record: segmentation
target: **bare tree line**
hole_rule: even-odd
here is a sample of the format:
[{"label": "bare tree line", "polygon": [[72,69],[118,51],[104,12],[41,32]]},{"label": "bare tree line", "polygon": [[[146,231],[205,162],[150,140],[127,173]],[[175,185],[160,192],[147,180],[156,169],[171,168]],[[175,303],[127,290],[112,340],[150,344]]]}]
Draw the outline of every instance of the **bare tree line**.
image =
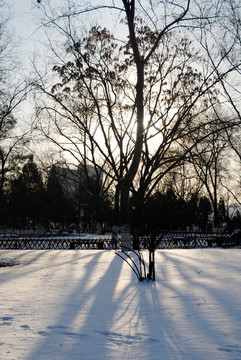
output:
[{"label": "bare tree line", "polygon": [[[82,2],[75,1],[69,8],[55,10],[41,1],[37,6],[47,30],[55,31],[61,40],[56,45],[53,36],[48,36],[53,72],[49,78],[33,63],[36,76],[35,90],[36,98],[36,117],[34,127],[38,128],[46,138],[54,144],[65,157],[67,167],[70,163],[81,164],[88,176],[88,166],[92,166],[97,177],[103,175],[98,197],[113,192],[116,212],[121,224],[129,226],[130,205],[141,210],[148,198],[172,178],[172,187],[178,193],[185,178],[189,177],[191,186],[209,196],[215,214],[223,187],[233,192],[226,179],[224,160],[232,149],[236,156],[241,156],[237,136],[240,126],[240,110],[238,106],[237,95],[240,90],[235,83],[240,73],[240,5],[235,1],[224,0],[199,3],[195,1],[183,1],[178,4],[168,1],[161,2],[124,0],[99,3],[95,6],[84,6]],[[82,18],[97,11],[104,16],[116,13],[126,33],[120,36],[100,25],[89,24],[89,29],[80,30]],[[2,166],[6,169],[3,157]]]}]

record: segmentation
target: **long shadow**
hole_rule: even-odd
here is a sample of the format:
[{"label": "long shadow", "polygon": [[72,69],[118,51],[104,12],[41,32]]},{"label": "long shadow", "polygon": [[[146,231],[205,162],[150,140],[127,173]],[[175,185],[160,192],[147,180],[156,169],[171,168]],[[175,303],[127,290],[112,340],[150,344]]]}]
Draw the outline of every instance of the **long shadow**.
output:
[{"label": "long shadow", "polygon": [[[241,283],[237,281],[238,269],[241,271],[237,255],[235,259],[236,263],[227,265],[233,278],[229,279],[222,268],[221,259],[225,262],[225,250],[222,254],[216,250],[205,257],[205,250],[201,251],[202,257],[197,257],[198,252],[190,250],[156,251],[156,271],[157,281],[139,283],[129,267],[111,251],[61,251],[53,250],[44,254],[33,254],[32,260],[26,256],[25,261],[32,265],[21,276],[27,276],[32,268],[33,276],[39,276],[40,272],[47,276],[51,268],[52,279],[49,278],[43,291],[46,296],[44,303],[39,305],[39,313],[33,315],[40,319],[40,323],[23,324],[21,330],[32,343],[24,360],[111,360],[134,359],[171,360],[192,360],[221,359],[232,360],[241,358],[241,347],[239,343],[241,328],[241,307],[238,294],[241,293]],[[235,289],[235,294],[229,293]]]},{"label": "long shadow", "polygon": [[[65,250],[1,250],[0,253],[0,259],[6,260],[15,263],[19,265],[14,269],[10,268],[6,268],[6,275],[11,273],[11,279],[20,278],[29,274],[38,273],[41,269],[42,263],[46,257],[47,269],[58,268],[60,264],[57,262],[56,264],[56,259],[58,259],[58,255]],[[74,257],[70,259],[64,260],[61,256],[61,265],[74,265],[74,260],[78,260],[77,252],[74,250],[66,250],[68,252],[74,254],[75,258]],[[81,257],[82,259],[91,256],[87,253]],[[1,282],[8,281],[8,276],[4,276],[6,280],[2,279],[1,278]],[[29,266],[35,263],[35,268]],[[82,251],[85,252],[85,250]]]},{"label": "long shadow", "polygon": [[[66,289],[67,295],[56,304],[57,309],[54,321],[50,321],[37,332],[42,338],[39,345],[30,354],[27,359],[35,360],[52,359],[53,353],[56,355],[55,359],[93,359],[96,353],[98,359],[105,359],[105,340],[109,335],[108,331],[109,325],[112,321],[115,314],[116,307],[112,300],[116,282],[119,278],[113,277],[113,274],[121,274],[122,263],[114,254],[108,266],[106,266],[105,252],[101,251],[92,251],[87,265],[85,261],[85,273],[83,277],[78,279],[72,288],[68,284],[69,280],[68,275],[77,278],[78,274],[71,273],[71,269],[66,270],[66,275],[58,285],[58,288]],[[75,261],[78,257],[78,253],[75,251]],[[83,252],[81,251],[80,262],[80,266]],[[105,298],[101,298],[104,290]],[[74,272],[79,271],[75,266]],[[103,272],[100,271],[102,266],[103,263]],[[56,354],[56,349],[58,349],[58,353]]]},{"label": "long shadow", "polygon": [[[166,341],[169,345],[168,353],[165,358],[176,358],[177,354],[185,359],[205,359],[209,358],[216,359],[236,359],[241,356],[240,332],[241,330],[241,308],[238,295],[241,291],[241,282],[237,283],[237,272],[236,274],[232,280],[224,276],[220,279],[220,271],[223,263],[226,270],[230,265],[220,261],[222,257],[217,261],[216,257],[218,252],[209,253],[208,260],[205,257],[205,250],[201,250],[202,258],[188,256],[192,253],[187,250],[183,258],[183,251],[160,251],[157,256],[158,260],[158,267],[157,271],[161,280],[155,286],[160,287],[156,292],[152,292],[153,298],[153,302],[158,312],[158,307],[164,309],[163,313],[166,317],[165,326],[165,337]],[[237,266],[232,268],[237,271]],[[175,274],[174,278],[170,277]],[[235,294],[231,292],[235,290]]]}]

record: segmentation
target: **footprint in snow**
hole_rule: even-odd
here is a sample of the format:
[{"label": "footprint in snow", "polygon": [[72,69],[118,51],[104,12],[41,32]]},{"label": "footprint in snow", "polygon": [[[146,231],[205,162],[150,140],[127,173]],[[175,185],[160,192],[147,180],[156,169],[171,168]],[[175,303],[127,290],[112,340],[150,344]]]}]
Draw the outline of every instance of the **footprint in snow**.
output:
[{"label": "footprint in snow", "polygon": [[1,322],[0,325],[4,325],[3,326],[5,325],[8,326],[12,324],[12,322],[10,321],[14,320],[14,318],[10,316],[2,316],[4,317],[0,317],[0,320],[2,320],[2,324]]},{"label": "footprint in snow", "polygon": [[48,329],[53,330],[57,330],[68,329],[68,327],[59,325],[54,325],[56,326],[48,326]]},{"label": "footprint in snow", "polygon": [[66,336],[70,336],[83,337],[87,335],[76,332],[71,331],[71,328],[65,326],[57,325],[55,326],[48,326],[48,329],[51,330],[55,330],[59,333]]},{"label": "footprint in snow", "polygon": [[25,330],[30,329],[30,326],[28,325],[21,325],[20,327],[24,329]]},{"label": "footprint in snow", "polygon": [[44,336],[48,336],[50,333],[51,332],[43,331],[38,331],[38,334]]},{"label": "footprint in snow", "polygon": [[[64,326],[48,326],[47,329],[51,331],[38,331],[38,334],[44,336],[48,336],[52,334],[53,334],[53,332],[57,333],[60,335],[71,337],[85,337],[88,335],[76,332],[70,331],[72,330],[68,327]],[[68,330],[69,328],[69,332]]]},{"label": "footprint in snow", "polygon": [[217,350],[225,352],[236,352],[241,353],[241,346],[237,345],[226,345],[228,346],[224,347],[217,348]]},{"label": "footprint in snow", "polygon": [[117,344],[130,344],[139,342],[142,343],[146,341],[153,342],[159,342],[159,340],[151,337],[148,335],[139,333],[134,336],[128,335],[124,335],[119,333],[108,331],[100,331],[96,330],[95,332],[96,332],[107,337],[109,341],[111,341]]}]

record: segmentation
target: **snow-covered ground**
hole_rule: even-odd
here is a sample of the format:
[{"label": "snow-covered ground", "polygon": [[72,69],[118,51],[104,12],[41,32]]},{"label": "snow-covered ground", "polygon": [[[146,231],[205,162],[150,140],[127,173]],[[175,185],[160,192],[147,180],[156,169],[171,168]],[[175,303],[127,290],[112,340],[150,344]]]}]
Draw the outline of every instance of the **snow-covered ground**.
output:
[{"label": "snow-covered ground", "polygon": [[114,251],[62,250],[34,251],[0,250],[0,261],[18,262],[16,266],[0,268],[0,360],[120,360],[124,359],[177,360],[241,359],[241,249],[195,249],[193,250],[160,250],[156,252],[156,282],[139,282],[128,265],[115,255]]}]

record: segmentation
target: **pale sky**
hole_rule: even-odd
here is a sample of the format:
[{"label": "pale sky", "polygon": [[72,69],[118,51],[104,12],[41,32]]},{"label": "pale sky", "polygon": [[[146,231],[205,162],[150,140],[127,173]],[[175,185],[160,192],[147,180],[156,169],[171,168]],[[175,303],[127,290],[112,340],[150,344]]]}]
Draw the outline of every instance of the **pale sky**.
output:
[{"label": "pale sky", "polygon": [[14,37],[17,42],[19,49],[23,54],[24,56],[28,56],[32,53],[35,46],[41,38],[41,29],[38,30],[38,23],[40,23],[40,19],[41,13],[37,11],[37,0],[7,0],[9,4],[12,19],[9,25],[10,25],[14,32]]},{"label": "pale sky", "polygon": [[34,31],[35,26],[31,12],[33,9],[33,4],[32,0],[9,0],[10,7],[13,12],[13,17],[12,24],[15,28],[16,34],[22,37],[26,38],[31,35],[32,31]]},{"label": "pale sky", "polygon": [[[42,31],[42,29],[37,26],[40,24],[41,15],[41,11],[38,9],[37,0],[8,0],[13,18],[10,24],[12,28],[14,28],[15,35],[18,39],[18,44],[23,50],[24,55],[30,55],[36,46],[38,48],[39,42],[44,41],[44,37]],[[108,25],[108,21],[109,15],[105,19],[101,18],[96,19],[100,21],[104,21],[104,26]],[[56,0],[56,3],[60,6],[66,4],[66,0]],[[51,4],[55,4],[55,0],[52,0]],[[88,16],[91,17],[90,13]]]}]

